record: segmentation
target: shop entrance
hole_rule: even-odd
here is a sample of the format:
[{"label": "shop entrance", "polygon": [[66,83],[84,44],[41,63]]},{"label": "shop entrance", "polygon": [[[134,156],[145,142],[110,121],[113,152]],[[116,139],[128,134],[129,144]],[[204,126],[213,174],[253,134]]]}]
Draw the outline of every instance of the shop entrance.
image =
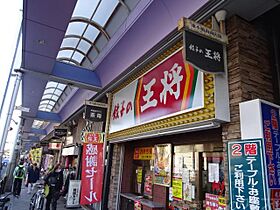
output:
[{"label": "shop entrance", "polygon": [[[172,170],[171,178],[167,177],[165,178],[171,180],[170,187],[165,186],[167,191],[169,192],[165,202],[169,205],[169,209],[179,210],[196,209],[206,209],[208,210],[217,209],[221,210],[226,208],[225,200],[224,167],[223,148],[222,143],[210,143],[206,144],[178,145],[172,145]],[[129,198],[123,198],[121,203],[127,207],[123,209],[130,209],[129,206],[133,207],[135,200],[142,199],[146,199],[152,201],[161,196],[162,192],[158,190],[158,186],[155,182],[154,171],[155,160],[154,157],[149,160],[133,160],[131,193],[124,194]],[[136,149],[145,150],[155,147],[144,147]]]}]

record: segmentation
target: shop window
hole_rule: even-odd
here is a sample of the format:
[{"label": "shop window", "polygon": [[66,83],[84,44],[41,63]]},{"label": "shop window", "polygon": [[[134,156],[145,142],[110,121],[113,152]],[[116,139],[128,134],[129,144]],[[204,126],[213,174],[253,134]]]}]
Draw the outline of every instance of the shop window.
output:
[{"label": "shop window", "polygon": [[169,199],[170,203],[170,209],[224,209],[225,205],[224,194],[225,196],[223,154],[221,145],[207,144],[199,144],[195,145],[186,145],[174,146],[173,161],[172,188],[171,186]]}]

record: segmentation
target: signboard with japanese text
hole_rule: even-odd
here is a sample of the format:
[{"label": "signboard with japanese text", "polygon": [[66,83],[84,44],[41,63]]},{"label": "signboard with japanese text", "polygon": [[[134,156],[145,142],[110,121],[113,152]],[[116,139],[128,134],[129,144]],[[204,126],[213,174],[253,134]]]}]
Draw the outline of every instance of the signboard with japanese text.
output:
[{"label": "signboard with japanese text", "polygon": [[136,160],[152,160],[153,158],[153,147],[138,147],[140,148],[135,148],[134,151],[134,155],[133,159]]},{"label": "signboard with japanese text", "polygon": [[256,139],[258,140],[251,140],[229,141],[228,144],[228,155],[229,177],[230,201],[230,209],[269,209],[267,189],[266,182],[265,183],[266,178],[263,153],[262,140]]},{"label": "signboard with japanese text", "polygon": [[152,197],[153,187],[153,175],[152,171],[146,171],[144,181],[144,194],[145,196]]},{"label": "signboard with japanese text", "polygon": [[87,104],[85,106],[85,112],[84,119],[94,122],[104,122],[106,118],[106,111],[107,109],[103,107],[97,106],[95,104],[95,106]]},{"label": "signboard with japanese text", "polygon": [[203,71],[210,73],[221,73],[225,72],[224,59],[224,45],[221,43],[210,39],[195,33],[186,30],[184,33],[185,54],[185,58],[187,62],[188,62],[200,70]]},{"label": "signboard with japanese text", "polygon": [[173,177],[172,180],[172,185],[173,195],[173,199],[180,200],[182,200],[183,196],[183,183],[181,178],[177,178]]},{"label": "signboard with japanese text", "polygon": [[142,124],[158,120],[164,118],[177,115],[186,112],[198,109],[204,107],[204,96],[203,73],[194,68],[193,66],[184,62],[182,49],[179,49],[145,74],[122,89],[113,95],[112,107],[110,125],[110,133],[116,132]]},{"label": "signboard with japanese text", "polygon": [[271,193],[270,191],[271,197],[271,201],[270,199],[272,209],[275,210],[279,210],[280,208],[280,189],[271,189]]},{"label": "signboard with japanese text", "polygon": [[55,136],[53,137],[59,138],[68,136],[67,135],[68,129],[66,128],[55,128],[54,131],[53,135]]},{"label": "signboard with japanese text", "polygon": [[51,150],[60,150],[62,145],[61,143],[57,143],[53,142],[54,143],[49,143],[48,145],[48,149]]},{"label": "signboard with japanese text", "polygon": [[265,154],[267,168],[267,172],[268,182],[269,188],[274,189],[280,189],[280,152],[279,119],[279,108],[270,105],[265,103],[261,103],[262,115],[263,131],[265,151],[266,156]]},{"label": "signboard with japanese text", "polygon": [[85,143],[102,143],[104,140],[105,133],[101,132],[84,132],[83,136],[85,137],[83,139],[82,137],[82,142]]},{"label": "signboard with japanese text", "polygon": [[80,207],[79,201],[80,199],[80,192],[81,184],[81,180],[70,180],[69,182],[69,186],[68,191],[66,205],[67,208],[72,207]]},{"label": "signboard with japanese text", "polygon": [[213,194],[206,193],[205,196],[205,202],[206,210],[225,210],[226,208],[225,199],[224,197]]},{"label": "signboard with japanese text", "polygon": [[154,169],[154,184],[156,184],[166,186],[170,186],[171,184],[171,172],[172,174],[171,167],[171,163],[172,149],[171,144],[157,144],[159,145],[155,145],[155,150]]},{"label": "signboard with japanese text", "polygon": [[99,202],[101,201],[102,194],[103,172],[104,165],[103,162],[103,143],[83,143],[82,165],[81,188],[81,193],[80,204],[83,205],[87,205]]}]

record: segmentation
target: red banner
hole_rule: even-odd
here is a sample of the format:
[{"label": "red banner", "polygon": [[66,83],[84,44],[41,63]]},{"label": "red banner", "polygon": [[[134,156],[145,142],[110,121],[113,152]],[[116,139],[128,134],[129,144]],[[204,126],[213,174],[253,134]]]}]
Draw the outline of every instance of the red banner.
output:
[{"label": "red banner", "polygon": [[82,164],[81,193],[80,204],[82,205],[86,205],[96,203],[101,201],[102,194],[103,172],[104,165],[103,164],[103,143],[85,143],[83,146]]},{"label": "red banner", "polygon": [[132,82],[127,86],[113,95],[111,122],[110,125],[110,133],[111,133],[125,129],[141,124],[189,111],[202,108],[204,104],[203,96],[204,98],[203,74],[189,64],[184,62],[182,50],[178,50],[177,52],[171,55],[148,72]]}]

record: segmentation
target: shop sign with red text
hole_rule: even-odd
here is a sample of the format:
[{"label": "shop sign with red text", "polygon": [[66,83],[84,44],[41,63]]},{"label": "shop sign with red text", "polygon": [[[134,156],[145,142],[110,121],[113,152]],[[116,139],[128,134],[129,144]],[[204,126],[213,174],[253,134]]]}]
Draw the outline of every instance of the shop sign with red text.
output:
[{"label": "shop sign with red text", "polygon": [[96,143],[92,142],[94,143],[85,143],[83,144],[82,167],[82,176],[81,193],[80,204],[83,205],[87,205],[99,202],[101,201],[102,194],[103,172],[104,165],[103,164],[103,143]]},{"label": "shop sign with red text", "polygon": [[136,160],[151,160],[153,157],[153,147],[141,147],[139,148],[135,148],[134,151],[134,155],[133,159]]},{"label": "shop sign with red text", "polygon": [[128,128],[160,119],[201,108],[204,106],[204,98],[203,73],[199,71],[189,64],[185,64],[183,57],[182,48],[160,63],[148,72],[113,95],[110,125],[110,133],[116,132]]}]

